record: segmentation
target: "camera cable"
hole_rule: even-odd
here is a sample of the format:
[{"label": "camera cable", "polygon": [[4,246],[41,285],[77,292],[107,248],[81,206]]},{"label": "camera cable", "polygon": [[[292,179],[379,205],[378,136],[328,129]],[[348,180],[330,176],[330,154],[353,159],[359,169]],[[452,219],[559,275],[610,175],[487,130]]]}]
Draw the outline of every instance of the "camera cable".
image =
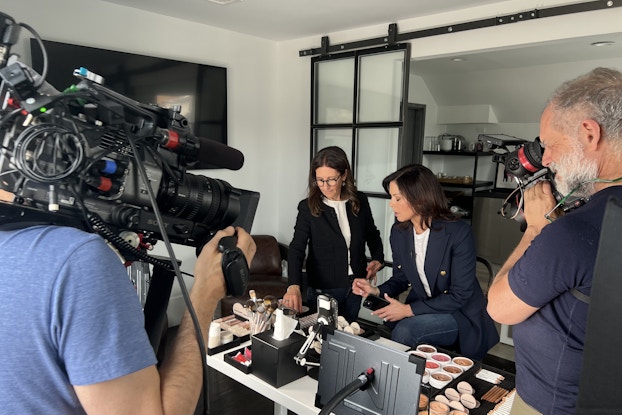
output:
[{"label": "camera cable", "polygon": [[356,379],[348,384],[336,393],[324,406],[318,415],[327,415],[331,413],[334,408],[350,395],[358,390],[365,390],[374,379],[374,368],[368,368],[365,372],[361,373]]},{"label": "camera cable", "polygon": [[[171,244],[163,224],[165,223],[158,208],[155,196],[149,182],[144,166],[138,160],[134,159],[136,166],[148,192],[156,218],[161,229],[161,234],[169,256],[185,302],[186,302],[187,310],[190,316],[194,326],[201,358],[203,379],[203,413],[208,415],[209,411],[208,383],[207,362],[206,356],[207,352],[201,328],[195,311],[190,299],[189,293],[177,261]],[[133,135],[127,130],[127,139],[135,156],[139,154]]]}]

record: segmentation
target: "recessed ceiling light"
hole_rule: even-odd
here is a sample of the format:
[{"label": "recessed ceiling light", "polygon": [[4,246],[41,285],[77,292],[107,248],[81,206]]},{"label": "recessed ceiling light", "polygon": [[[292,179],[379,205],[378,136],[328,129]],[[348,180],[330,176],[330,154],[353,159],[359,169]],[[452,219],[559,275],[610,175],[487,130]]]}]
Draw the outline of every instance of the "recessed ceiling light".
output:
[{"label": "recessed ceiling light", "polygon": [[596,47],[610,46],[616,43],[612,41],[597,41],[599,42],[594,42],[589,45]]},{"label": "recessed ceiling light", "polygon": [[207,0],[207,1],[221,5],[226,5],[238,2],[240,2],[243,0]]},{"label": "recessed ceiling light", "polygon": [[457,57],[455,58],[451,58],[451,61],[456,62],[462,62],[467,60],[465,58],[461,58]]}]

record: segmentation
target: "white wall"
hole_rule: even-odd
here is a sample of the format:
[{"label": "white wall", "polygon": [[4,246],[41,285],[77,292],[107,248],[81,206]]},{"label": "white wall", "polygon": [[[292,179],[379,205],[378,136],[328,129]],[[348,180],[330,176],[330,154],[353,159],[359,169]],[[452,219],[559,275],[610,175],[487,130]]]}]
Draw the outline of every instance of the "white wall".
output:
[{"label": "white wall", "polygon": [[[278,226],[278,215],[280,192],[278,169],[284,156],[276,150],[279,146],[275,130],[276,121],[281,118],[275,110],[278,65],[276,57],[277,46],[274,42],[158,15],[94,0],[25,0],[13,1],[3,0],[0,10],[20,22],[29,23],[44,39],[209,64],[227,67],[228,80],[229,144],[245,154],[245,166],[236,172],[219,169],[199,172],[207,176],[225,180],[235,187],[261,191],[261,199],[253,229],[257,233],[273,233]],[[195,256],[193,248],[176,246],[176,256],[182,260],[182,270],[192,273]],[[184,306],[179,297],[179,291],[174,289],[171,307],[180,309]],[[166,255],[163,243],[156,244],[156,254]]]},{"label": "white wall", "polygon": [[[289,242],[293,232],[297,202],[304,197],[309,156],[310,58],[299,58],[298,51],[320,46],[321,36],[329,35],[331,44],[376,37],[386,34],[389,23],[353,30],[282,42],[278,43],[94,0],[2,0],[1,11],[33,27],[46,39],[228,67],[229,131],[229,144],[241,150],[246,156],[245,166],[239,171],[214,170],[203,173],[209,176],[229,181],[233,186],[261,191],[261,200],[253,229],[253,233],[272,233],[282,242]],[[592,34],[617,32],[622,16],[622,9],[617,9],[537,20],[461,33],[419,39],[411,41],[413,58],[439,57],[467,51],[499,48],[515,45]],[[397,22],[400,33],[574,2],[547,0],[506,0],[493,5]],[[182,269],[191,272],[194,262],[194,250],[177,246],[176,251],[183,262]]]},{"label": "white wall", "polygon": [[[379,37],[387,34],[388,24],[393,22],[384,24],[335,33],[323,33],[315,37],[281,42],[278,49],[277,58],[280,68],[286,68],[286,75],[280,77],[277,99],[277,110],[281,117],[276,127],[277,135],[286,155],[282,161],[281,168],[285,173],[282,177],[281,187],[286,190],[280,199],[279,223],[277,235],[280,240],[287,241],[291,238],[296,213],[295,209],[296,203],[303,196],[307,172],[302,166],[308,165],[310,66],[311,57],[298,58],[298,51],[319,47],[322,35],[328,35],[331,45]],[[619,22],[622,18],[622,8],[540,19],[471,31],[412,40],[411,54],[413,59],[424,59],[454,55],[470,51],[502,49],[520,45],[527,45],[560,39],[620,32]],[[490,5],[396,22],[400,33],[506,15],[529,10],[546,8],[577,2],[560,0],[509,0]],[[532,139],[538,134],[533,122],[519,125],[505,124],[501,126],[508,134],[525,132],[525,138]],[[435,115],[437,107],[433,97],[428,94],[426,104],[430,111],[425,120],[434,126],[426,129],[425,135],[438,135],[445,126],[436,126],[430,117]],[[428,90],[419,78],[411,86],[411,94],[415,88],[424,91]],[[560,77],[552,82],[559,83],[566,79]],[[477,131],[469,131],[470,136],[476,137]],[[487,126],[473,126],[477,128],[487,129]]]}]

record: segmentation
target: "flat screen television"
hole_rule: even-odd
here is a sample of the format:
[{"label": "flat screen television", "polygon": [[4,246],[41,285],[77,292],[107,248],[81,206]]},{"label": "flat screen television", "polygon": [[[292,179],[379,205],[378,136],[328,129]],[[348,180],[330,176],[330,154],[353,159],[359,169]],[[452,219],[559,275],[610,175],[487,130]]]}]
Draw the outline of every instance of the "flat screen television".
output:
[{"label": "flat screen television", "polygon": [[[177,104],[182,106],[182,114],[188,119],[193,135],[211,139],[223,144],[227,144],[227,73],[226,68],[89,47],[45,40],[43,41],[48,57],[48,73],[45,80],[60,92],[79,81],[73,74],[74,69],[82,67],[104,77],[104,86],[139,102],[169,108]],[[32,38],[30,43],[33,68],[40,73],[43,66],[43,60],[39,44]]]},{"label": "flat screen television", "polygon": [[374,368],[374,379],[365,390],[358,390],[347,397],[331,411],[337,415],[398,415],[418,413],[419,398],[422,378],[425,368],[425,361],[417,356],[391,348],[385,345],[363,337],[350,334],[324,326],[322,334],[322,345],[318,378],[318,386],[314,406],[322,408],[345,387],[369,368]]}]

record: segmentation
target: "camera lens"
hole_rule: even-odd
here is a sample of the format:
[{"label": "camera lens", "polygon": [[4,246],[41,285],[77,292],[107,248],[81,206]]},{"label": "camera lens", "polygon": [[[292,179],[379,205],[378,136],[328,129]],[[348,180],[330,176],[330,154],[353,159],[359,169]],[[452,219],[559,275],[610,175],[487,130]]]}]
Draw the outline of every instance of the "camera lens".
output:
[{"label": "camera lens", "polygon": [[170,180],[161,187],[158,201],[164,213],[195,222],[199,222],[211,228],[221,228],[232,224],[240,213],[239,191],[224,181],[199,175],[184,174],[180,181]]},{"label": "camera lens", "polygon": [[538,136],[534,141],[528,143],[507,155],[505,166],[506,172],[511,175],[521,178],[531,175],[544,167],[542,164],[542,147]]}]

